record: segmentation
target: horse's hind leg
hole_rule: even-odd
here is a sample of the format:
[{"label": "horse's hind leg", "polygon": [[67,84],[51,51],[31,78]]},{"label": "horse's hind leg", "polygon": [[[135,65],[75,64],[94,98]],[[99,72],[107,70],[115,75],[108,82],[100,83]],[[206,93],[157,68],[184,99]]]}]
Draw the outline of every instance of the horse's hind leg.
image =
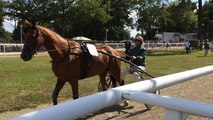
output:
[{"label": "horse's hind leg", "polygon": [[106,80],[107,70],[106,72],[100,73],[99,75],[100,83],[101,81],[102,90],[105,91],[107,90],[107,85]]},{"label": "horse's hind leg", "polygon": [[58,101],[57,103],[57,98],[60,91],[63,87],[66,82],[67,81],[65,81],[58,79],[57,78],[57,82],[54,90],[52,94],[52,98],[54,106],[55,105],[57,105]]},{"label": "horse's hind leg", "polygon": [[121,79],[120,70],[115,71],[117,70],[112,70],[111,72],[111,76],[114,80],[115,82],[116,80],[119,84],[121,86],[125,84],[124,80]]}]

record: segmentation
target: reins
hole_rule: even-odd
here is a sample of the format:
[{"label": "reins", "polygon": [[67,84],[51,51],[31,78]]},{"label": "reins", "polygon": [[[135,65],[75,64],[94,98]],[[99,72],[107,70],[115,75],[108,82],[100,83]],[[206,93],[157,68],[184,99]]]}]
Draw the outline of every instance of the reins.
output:
[{"label": "reins", "polygon": [[55,49],[45,50],[48,52],[54,52],[60,50],[70,49],[81,48],[79,47],[67,47],[65,48]]},{"label": "reins", "polygon": [[83,53],[84,52],[78,53],[71,52],[73,51],[70,49],[81,48],[79,47],[72,47],[70,46],[70,42],[68,41],[67,40],[68,46],[69,47],[57,49],[45,50],[48,52],[54,52],[59,50],[63,50],[67,49],[67,51],[63,52],[63,56],[60,60],[54,61],[49,61],[52,63],[59,63],[66,59],[69,55],[79,55]]},{"label": "reins", "polygon": [[[103,51],[98,50],[98,53],[101,53],[109,56],[124,62],[129,64],[130,65],[131,65],[136,68],[137,71],[140,72],[141,72],[147,75],[148,76],[153,77],[151,78],[155,78],[155,77],[145,71],[140,69],[138,66],[131,62],[125,59],[111,54]],[[65,49],[69,49],[82,48],[80,47],[70,47],[69,44],[67,48],[61,48],[60,50]],[[131,58],[132,56],[126,54],[122,52],[117,51],[123,55]],[[79,55],[83,53],[75,53],[69,52],[69,54],[75,55]],[[59,49],[55,49],[51,50],[47,50],[45,51],[51,52],[59,50]]]},{"label": "reins", "polygon": [[[65,50],[65,49],[68,49],[68,53],[72,55],[78,55],[82,53],[75,53],[70,51],[70,49],[76,49],[76,48],[80,48],[80,47],[70,47],[70,46],[67,47],[66,48],[59,48],[59,49],[50,49],[50,50],[46,50],[47,52],[54,52],[59,50]],[[70,52],[69,52],[70,51]]]},{"label": "reins", "polygon": [[[98,51],[98,52],[109,56],[124,62],[129,64],[136,68],[137,71],[140,72],[144,73],[145,74],[150,77],[154,78],[156,78],[147,72],[139,68],[138,66],[131,62],[125,59],[111,54],[103,51]],[[123,53],[123,54],[127,55],[124,53]],[[121,53],[121,52],[120,51],[120,53]]]}]

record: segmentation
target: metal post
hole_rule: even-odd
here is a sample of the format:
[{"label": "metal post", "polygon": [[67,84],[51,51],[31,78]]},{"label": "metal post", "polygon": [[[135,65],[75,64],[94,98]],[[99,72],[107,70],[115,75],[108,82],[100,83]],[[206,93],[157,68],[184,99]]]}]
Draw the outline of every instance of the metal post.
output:
[{"label": "metal post", "polygon": [[4,54],[5,56],[6,49],[6,45],[3,45],[3,50],[4,48],[3,52],[4,50]]},{"label": "metal post", "polygon": [[106,36],[105,41],[106,46],[107,44],[107,37],[108,29],[106,29],[105,34],[106,34],[105,38]]},{"label": "metal post", "polygon": [[20,35],[21,45],[22,43],[22,29],[23,25],[20,25]]}]

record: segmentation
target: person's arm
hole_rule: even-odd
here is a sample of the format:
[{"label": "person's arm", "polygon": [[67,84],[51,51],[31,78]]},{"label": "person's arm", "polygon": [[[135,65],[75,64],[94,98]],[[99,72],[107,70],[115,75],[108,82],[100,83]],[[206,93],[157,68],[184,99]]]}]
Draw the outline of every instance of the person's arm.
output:
[{"label": "person's arm", "polygon": [[144,49],[142,49],[139,55],[135,56],[132,56],[132,59],[145,59],[145,58],[147,54],[146,50]]}]

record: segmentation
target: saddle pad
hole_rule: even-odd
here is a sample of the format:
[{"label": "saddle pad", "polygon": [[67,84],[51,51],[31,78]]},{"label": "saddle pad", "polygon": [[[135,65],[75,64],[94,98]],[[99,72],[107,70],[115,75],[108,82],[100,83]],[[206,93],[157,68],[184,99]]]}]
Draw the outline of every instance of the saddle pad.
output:
[{"label": "saddle pad", "polygon": [[87,47],[89,52],[92,56],[98,56],[98,52],[95,46],[96,45],[90,44],[86,44]]}]

